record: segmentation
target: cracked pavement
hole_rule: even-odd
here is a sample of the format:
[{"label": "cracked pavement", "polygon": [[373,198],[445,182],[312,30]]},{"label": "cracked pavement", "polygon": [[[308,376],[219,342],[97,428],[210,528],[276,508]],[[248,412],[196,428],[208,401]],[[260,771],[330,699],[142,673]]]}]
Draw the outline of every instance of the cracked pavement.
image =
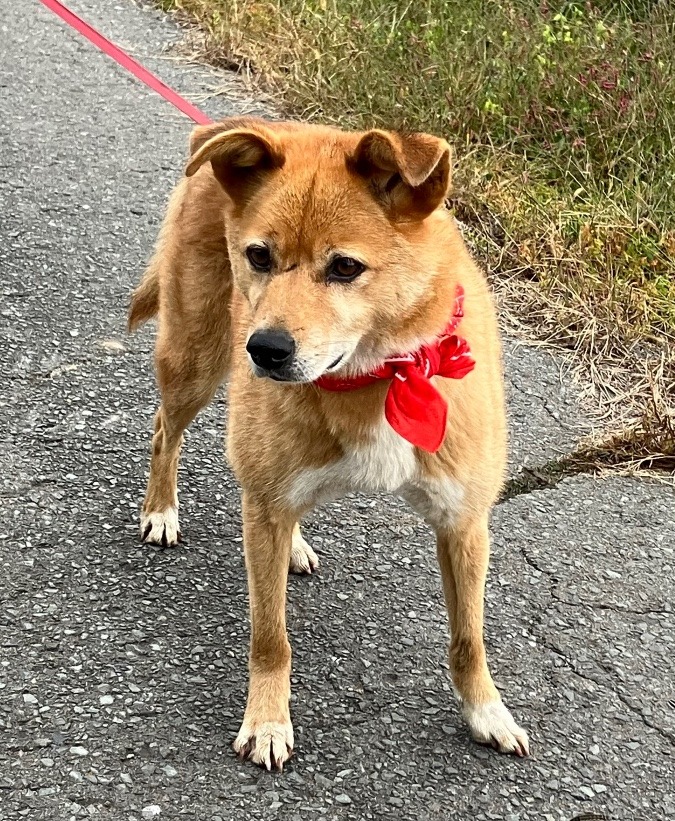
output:
[{"label": "cracked pavement", "polygon": [[[217,821],[336,819],[567,821],[578,814],[598,811],[614,821],[675,818],[674,504],[672,487],[625,478],[570,477],[553,488],[514,497],[497,507],[492,520],[493,554],[486,598],[486,639],[493,673],[508,706],[531,735],[533,755],[525,761],[501,757],[470,742],[454,703],[445,663],[447,628],[431,533],[399,500],[355,496],[316,511],[305,532],[322,559],[319,575],[289,581],[289,623],[294,655],[292,704],[298,751],[283,776],[238,763],[230,748],[244,709],[248,619],[237,488],[221,454],[226,409],[222,392],[188,435],[179,479],[185,547],[165,552],[139,545],[136,519],[145,481],[156,392],[151,369],[152,327],[129,339],[124,334],[126,306],[155,236],[167,196],[183,167],[190,123],[33,1],[0,0],[2,119],[0,257],[1,376],[0,407],[0,819],[4,821],[187,819]],[[182,64],[167,50],[181,35],[161,14],[128,1],[72,0],[71,6],[213,116],[265,110],[232,76]],[[572,447],[584,429],[583,415],[553,356],[509,339],[506,348],[514,470],[542,463]]]}]

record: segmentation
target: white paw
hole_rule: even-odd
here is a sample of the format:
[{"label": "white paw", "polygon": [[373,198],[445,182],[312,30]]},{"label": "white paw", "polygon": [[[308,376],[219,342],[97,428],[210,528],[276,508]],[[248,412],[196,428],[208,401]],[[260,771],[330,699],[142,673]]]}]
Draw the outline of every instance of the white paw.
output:
[{"label": "white paw", "polygon": [[318,557],[302,536],[298,528],[293,533],[289,566],[290,572],[298,574],[310,574],[318,568],[319,564]]},{"label": "white paw", "polygon": [[171,507],[161,512],[154,512],[149,514],[141,513],[140,534],[143,542],[160,545],[166,547],[175,545],[182,540],[178,520],[178,512],[176,507]]},{"label": "white paw", "polygon": [[512,753],[521,757],[529,755],[529,740],[526,732],[517,725],[512,716],[501,700],[479,704],[464,704],[462,708],[462,714],[469,727],[474,739],[480,743],[491,745],[501,753]]},{"label": "white paw", "polygon": [[284,763],[291,757],[294,743],[293,729],[290,720],[282,722],[264,722],[257,724],[245,718],[239,733],[232,746],[242,760],[248,759],[258,765],[263,766],[269,771],[273,768],[282,771]]}]

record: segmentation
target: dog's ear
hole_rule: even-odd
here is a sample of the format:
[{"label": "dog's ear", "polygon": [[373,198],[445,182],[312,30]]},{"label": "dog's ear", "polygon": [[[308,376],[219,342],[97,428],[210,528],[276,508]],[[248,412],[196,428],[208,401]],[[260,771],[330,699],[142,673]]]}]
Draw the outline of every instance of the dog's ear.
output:
[{"label": "dog's ear", "polygon": [[451,148],[445,140],[424,133],[402,134],[372,129],[361,138],[351,160],[351,164],[358,174],[368,180],[375,196],[393,219],[423,219],[443,203],[449,190],[451,178]]},{"label": "dog's ear", "polygon": [[266,174],[284,164],[284,156],[279,140],[261,121],[246,118],[234,119],[195,128],[192,133],[190,143],[192,154],[185,170],[186,176],[193,176],[205,162],[210,162],[215,177],[232,199],[238,201],[247,200]]},{"label": "dog's ear", "polygon": [[190,135],[189,142],[189,152],[191,157],[209,140],[214,137],[227,131],[237,130],[254,129],[267,126],[266,121],[256,117],[230,117],[204,125],[198,125],[194,127]]}]

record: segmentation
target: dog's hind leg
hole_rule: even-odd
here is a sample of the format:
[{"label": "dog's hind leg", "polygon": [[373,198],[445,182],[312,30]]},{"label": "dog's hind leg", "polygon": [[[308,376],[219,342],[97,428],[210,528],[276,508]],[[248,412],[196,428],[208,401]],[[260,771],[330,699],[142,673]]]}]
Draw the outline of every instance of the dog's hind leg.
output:
[{"label": "dog's hind leg", "polygon": [[489,553],[488,521],[486,516],[452,530],[438,530],[437,550],[451,630],[450,669],[454,685],[461,702],[463,716],[475,740],[493,746],[501,752],[512,753],[521,756],[529,754],[527,733],[518,726],[502,702],[488,669],[483,638],[483,600]]},{"label": "dog's hind leg", "polygon": [[306,542],[301,533],[299,524],[297,522],[293,528],[289,569],[292,573],[303,575],[310,574],[318,568],[319,564],[318,558],[310,545]]},{"label": "dog's hind leg", "polygon": [[177,471],[184,431],[202,408],[210,402],[228,371],[229,345],[225,328],[212,328],[208,339],[204,333],[197,351],[190,339],[181,340],[180,329],[161,329],[156,348],[156,372],[161,395],[161,404],[156,414],[149,478],[141,513],[141,539],[146,542],[167,546],[176,544],[181,538],[178,518]]}]

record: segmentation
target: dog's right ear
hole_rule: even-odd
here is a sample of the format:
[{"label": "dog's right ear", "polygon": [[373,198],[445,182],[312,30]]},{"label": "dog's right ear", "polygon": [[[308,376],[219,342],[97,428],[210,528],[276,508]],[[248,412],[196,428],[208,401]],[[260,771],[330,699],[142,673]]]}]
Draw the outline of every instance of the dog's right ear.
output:
[{"label": "dog's right ear", "polygon": [[186,176],[193,176],[204,163],[210,162],[215,177],[232,199],[239,202],[248,200],[266,174],[284,165],[284,155],[278,139],[270,130],[254,121],[241,119],[194,128],[190,142],[192,154],[185,171]]},{"label": "dog's right ear", "polygon": [[198,125],[193,128],[189,138],[189,151],[191,158],[210,139],[227,131],[252,129],[255,130],[257,126],[264,126],[266,123],[259,118],[247,117],[231,117],[210,123],[207,125]]}]

